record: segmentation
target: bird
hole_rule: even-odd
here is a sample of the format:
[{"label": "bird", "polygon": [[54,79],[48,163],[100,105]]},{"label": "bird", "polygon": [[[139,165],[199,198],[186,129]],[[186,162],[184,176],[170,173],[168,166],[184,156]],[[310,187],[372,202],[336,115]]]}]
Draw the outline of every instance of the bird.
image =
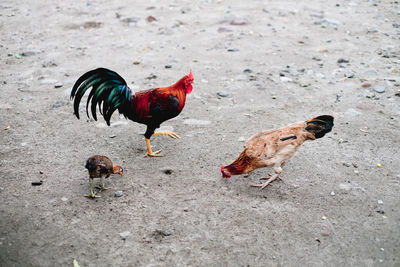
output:
[{"label": "bird", "polygon": [[191,93],[193,88],[192,84],[194,80],[192,72],[184,76],[174,84],[167,87],[163,87],[140,91],[133,93],[123,78],[117,73],[111,70],[104,68],[98,68],[87,72],[80,77],[75,83],[71,92],[71,100],[74,99],[74,113],[79,120],[79,104],[83,96],[88,89],[92,88],[88,96],[86,107],[87,116],[89,117],[89,103],[92,102],[90,107],[93,118],[97,121],[96,110],[96,105],[110,127],[110,119],[114,111],[117,110],[130,120],[146,125],[147,129],[144,135],[147,148],[147,152],[144,156],[156,157],[160,157],[161,150],[153,152],[150,141],[151,136],[163,135],[175,139],[180,137],[172,131],[167,131],[155,132],[162,122],[178,116],[184,108],[187,94]]},{"label": "bird", "polygon": [[124,175],[124,171],[122,167],[118,165],[113,165],[112,161],[108,157],[101,155],[95,155],[88,158],[84,167],[87,168],[89,173],[90,193],[85,197],[92,198],[96,198],[100,197],[93,193],[93,178],[100,178],[100,192],[109,189],[104,186],[104,177],[107,178],[112,174],[118,174],[122,176]]},{"label": "bird", "polygon": [[309,120],[297,122],[282,128],[263,131],[251,137],[247,142],[243,151],[234,162],[227,166],[221,166],[221,173],[224,178],[229,178],[233,175],[247,174],[258,168],[268,167],[273,168],[275,174],[268,178],[262,178],[259,180],[268,180],[264,183],[252,184],[252,186],[258,187],[262,190],[273,181],[280,177],[283,167],[287,161],[293,157],[304,141],[319,139],[331,131],[334,125],[334,118],[329,115],[322,115]]}]

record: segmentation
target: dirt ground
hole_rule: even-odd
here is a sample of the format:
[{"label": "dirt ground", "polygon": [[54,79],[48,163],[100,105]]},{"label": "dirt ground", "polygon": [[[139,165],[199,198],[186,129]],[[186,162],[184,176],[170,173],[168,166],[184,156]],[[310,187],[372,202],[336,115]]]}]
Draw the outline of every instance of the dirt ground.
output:
[{"label": "dirt ground", "polygon": [[[319,1],[315,0],[219,1],[103,1],[17,1],[5,0],[0,3],[1,66],[0,81],[0,266],[71,266],[74,258],[82,266],[400,266],[400,159],[398,152],[400,141],[400,41],[400,6],[398,1],[358,0]],[[106,67],[116,71],[136,90],[170,85],[192,70],[195,78],[194,89],[179,117],[162,124],[182,137],[177,140],[156,137],[151,140],[154,149],[162,149],[163,158],[145,158],[144,126],[114,115],[108,128],[101,116],[97,122],[86,118],[83,104],[80,109],[81,120],[76,119],[69,96],[73,84],[81,74],[96,67]],[[262,191],[249,186],[272,170],[260,169],[248,175],[222,179],[219,166],[231,163],[241,151],[247,138],[260,131],[282,126],[327,113],[335,117],[334,130],[322,139],[305,143],[294,158],[284,167],[282,178]],[[89,192],[88,175],[83,163],[93,154],[104,154],[125,168],[125,177],[111,176],[105,183],[113,189],[98,194],[102,197],[93,201],[83,196]],[[42,186],[31,186],[32,181],[44,180]],[[122,197],[115,197],[115,191],[122,191]]]}]

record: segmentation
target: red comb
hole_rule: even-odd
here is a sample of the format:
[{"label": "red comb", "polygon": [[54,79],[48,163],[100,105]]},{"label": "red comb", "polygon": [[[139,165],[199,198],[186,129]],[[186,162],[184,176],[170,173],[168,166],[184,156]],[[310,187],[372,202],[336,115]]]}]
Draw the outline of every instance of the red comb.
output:
[{"label": "red comb", "polygon": [[191,69],[190,72],[188,75],[188,76],[190,79],[194,79]]}]

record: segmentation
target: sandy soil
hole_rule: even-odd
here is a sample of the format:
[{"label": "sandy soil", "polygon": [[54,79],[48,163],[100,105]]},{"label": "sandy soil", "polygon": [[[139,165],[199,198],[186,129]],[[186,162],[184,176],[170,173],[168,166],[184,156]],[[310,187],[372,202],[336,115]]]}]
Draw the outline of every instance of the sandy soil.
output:
[{"label": "sandy soil", "polygon": [[[400,6],[398,1],[351,0],[325,1],[310,0],[290,1],[138,1],[15,1],[5,0],[0,3],[1,66],[0,89],[0,266],[72,266],[73,258],[84,266],[400,266],[400,261],[400,159],[398,155],[400,122],[399,25]],[[74,117],[69,94],[74,81],[86,71],[101,66],[115,70],[125,78],[134,91],[172,84],[192,69],[196,84],[180,116],[163,124],[183,137],[178,140],[157,137],[152,140],[153,149],[163,149],[163,158],[145,158],[144,126],[113,116],[113,127],[106,127],[102,118],[97,122],[86,118],[83,105],[80,121]],[[285,167],[281,180],[262,191],[248,186],[271,171],[263,168],[245,176],[221,179],[219,165],[231,163],[242,149],[246,139],[259,131],[281,126],[329,113],[335,117],[335,129],[323,139],[306,143]],[[89,189],[85,160],[93,154],[104,154],[126,169],[125,177],[113,176],[105,182],[113,189],[100,193],[101,198],[93,200],[84,197]],[[42,186],[32,186],[30,182],[43,180]],[[114,197],[115,191],[123,191],[123,197]]]}]

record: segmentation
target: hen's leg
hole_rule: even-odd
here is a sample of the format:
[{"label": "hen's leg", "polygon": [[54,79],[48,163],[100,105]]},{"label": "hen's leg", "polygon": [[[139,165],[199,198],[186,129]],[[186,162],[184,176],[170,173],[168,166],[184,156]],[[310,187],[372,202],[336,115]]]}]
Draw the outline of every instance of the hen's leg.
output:
[{"label": "hen's leg", "polygon": [[147,147],[147,153],[145,154],[145,158],[146,156],[155,157],[160,157],[162,156],[158,154],[162,151],[161,150],[154,152],[152,150],[151,146],[150,139],[145,138],[146,143]]},{"label": "hen's leg", "polygon": [[265,183],[256,184],[252,184],[251,186],[258,187],[260,187],[260,190],[264,189],[267,186],[273,181],[280,177],[281,171],[282,173],[282,169],[279,165],[279,167],[275,166],[277,167],[274,167],[275,174],[270,177]]},{"label": "hen's leg", "polygon": [[277,179],[277,177],[278,179],[280,174],[275,174],[269,178],[265,183],[255,184],[251,184],[251,186],[256,187],[260,187],[260,190],[264,189],[265,187],[273,181]]},{"label": "hen's leg", "polygon": [[89,178],[90,188],[90,193],[89,195],[85,195],[86,197],[91,198],[98,198],[101,196],[97,196],[97,195],[93,193],[93,178]]}]

